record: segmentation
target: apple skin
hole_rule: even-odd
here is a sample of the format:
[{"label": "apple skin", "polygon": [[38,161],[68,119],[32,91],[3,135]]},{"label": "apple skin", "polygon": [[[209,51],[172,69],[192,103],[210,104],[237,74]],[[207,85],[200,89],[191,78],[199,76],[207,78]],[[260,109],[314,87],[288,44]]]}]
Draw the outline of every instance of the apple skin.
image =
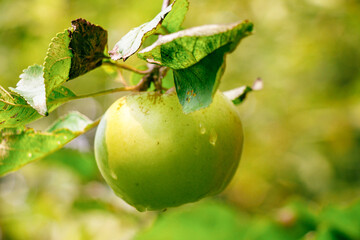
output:
[{"label": "apple skin", "polygon": [[154,92],[139,93],[123,97],[114,102],[106,112],[100,123],[95,136],[95,157],[101,173],[106,181],[116,194],[139,211],[158,210],[178,206],[185,203],[194,202],[204,197],[218,194],[227,186],[236,171],[241,155],[243,143],[243,135],[242,126],[239,115],[233,103],[218,91],[214,96],[213,102],[210,106],[185,115],[175,93],[167,94],[158,94]]}]

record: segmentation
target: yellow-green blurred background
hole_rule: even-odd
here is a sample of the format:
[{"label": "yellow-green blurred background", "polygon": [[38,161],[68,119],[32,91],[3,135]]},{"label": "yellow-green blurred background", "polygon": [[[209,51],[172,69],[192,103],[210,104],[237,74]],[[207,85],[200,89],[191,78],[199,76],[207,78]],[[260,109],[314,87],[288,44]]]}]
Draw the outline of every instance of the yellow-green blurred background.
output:
[{"label": "yellow-green blurred background", "polygon": [[[92,150],[94,130],[70,143],[67,148],[0,179],[0,239],[70,240],[75,239],[132,239],[136,236],[142,239],[360,239],[360,209],[358,201],[360,196],[360,2],[355,0],[192,0],[183,27],[220,23],[228,23],[247,18],[255,23],[255,34],[242,41],[236,51],[227,57],[227,68],[220,86],[220,90],[228,90],[245,84],[250,85],[259,76],[265,81],[263,91],[250,94],[245,103],[238,107],[244,125],[245,141],[243,156],[237,173],[230,185],[220,196],[163,212],[139,213],[118,199],[104,182],[95,164]],[[35,63],[42,64],[51,38],[70,25],[71,20],[81,17],[108,30],[110,49],[130,29],[152,19],[160,11],[162,0],[0,0],[0,84],[4,87],[15,86],[23,69]],[[43,129],[60,116],[71,110],[78,110],[93,119],[97,119],[120,94],[114,94],[93,99],[82,99],[63,106],[49,116],[29,125],[37,129]],[[65,84],[77,94],[88,93],[119,86],[120,85],[100,68]],[[132,58],[128,62],[136,66],[142,62]]]}]

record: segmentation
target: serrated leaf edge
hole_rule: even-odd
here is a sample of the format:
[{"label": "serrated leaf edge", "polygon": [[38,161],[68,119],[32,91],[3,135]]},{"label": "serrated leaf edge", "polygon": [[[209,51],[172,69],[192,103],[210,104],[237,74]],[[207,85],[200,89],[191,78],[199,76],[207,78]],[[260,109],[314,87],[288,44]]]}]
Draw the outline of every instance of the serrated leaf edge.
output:
[{"label": "serrated leaf edge", "polygon": [[[72,57],[73,56],[69,56],[58,59],[53,63],[50,65],[48,64],[50,64],[48,60],[50,58],[49,54],[56,41],[56,39],[60,39],[60,35],[64,34],[67,32],[69,35],[69,32],[72,27],[69,28],[64,30],[65,31],[59,32],[57,33],[55,37],[52,38],[46,53],[46,55],[44,59],[44,64],[43,62],[44,70],[43,77],[44,79],[46,92],[46,96],[48,97],[52,91],[48,92],[47,87],[45,75],[45,70],[47,69],[51,69],[54,65],[60,61],[67,59],[71,59]],[[67,74],[67,78],[63,79],[64,83],[65,82],[69,79],[69,74]],[[59,86],[54,86],[52,90]],[[69,46],[67,46],[67,49],[69,49]],[[70,69],[69,67],[69,71],[70,73]]]},{"label": "serrated leaf edge", "polygon": [[[138,56],[143,59],[150,63],[153,63],[161,65],[162,63],[152,58],[147,57],[143,55],[152,51],[157,47],[171,42],[176,39],[180,38],[189,37],[205,37],[223,33],[231,30],[239,26],[250,22],[247,20],[244,20],[229,24],[225,24],[219,25],[221,24],[204,25],[191,28],[180,31],[163,36],[151,45],[139,51]],[[217,48],[224,46],[230,43],[225,43]],[[246,35],[247,36],[251,34],[249,31]],[[195,60],[198,62],[203,58]],[[206,31],[203,30],[206,29]]]},{"label": "serrated leaf edge", "polygon": [[8,88],[13,92],[19,94],[27,103],[30,106],[37,111],[40,115],[45,116],[49,113],[48,112],[46,104],[46,93],[45,86],[44,73],[42,74],[43,82],[43,88],[44,96],[40,96],[45,99],[43,99],[43,106],[37,106],[33,104],[29,101],[27,97],[23,96],[20,90],[16,89],[19,87],[19,83],[23,80],[24,73],[26,75],[29,70],[34,67],[41,67],[43,72],[44,68],[42,65],[34,64],[23,70],[23,72],[19,75],[20,79],[17,84],[16,88],[10,87]]},{"label": "serrated leaf edge", "polygon": [[[156,32],[156,31],[169,12],[171,11],[173,6],[176,1],[173,2],[173,3],[169,5],[166,9],[162,11],[153,18],[152,20],[132,29],[119,40],[111,51],[109,51],[109,54],[112,60],[119,60],[123,59],[125,61],[131,56],[137,52],[141,47],[141,46],[145,39],[146,38]],[[141,27],[145,26],[153,21],[154,21],[154,19],[158,18],[160,17],[160,19],[156,26],[150,30],[145,32],[142,36],[139,46],[135,47],[135,50],[132,50],[128,53],[123,55],[123,54],[119,52],[119,50],[118,43],[119,43],[124,39],[130,35],[135,31],[142,31]],[[133,42],[130,47],[133,48]]]}]

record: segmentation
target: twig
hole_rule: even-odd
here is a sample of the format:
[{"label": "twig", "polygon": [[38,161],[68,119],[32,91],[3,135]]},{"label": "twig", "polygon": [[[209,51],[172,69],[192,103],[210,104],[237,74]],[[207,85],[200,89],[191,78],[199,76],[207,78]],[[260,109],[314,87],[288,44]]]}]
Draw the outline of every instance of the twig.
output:
[{"label": "twig", "polygon": [[[57,103],[61,103],[84,98],[93,97],[104,95],[117,92],[125,91],[129,91],[132,89],[127,89],[131,87],[121,87],[123,88],[118,88],[106,90],[94,93],[87,94],[76,96],[74,96],[66,98],[56,100],[51,102],[52,104]],[[135,87],[134,85],[133,87]]]},{"label": "twig", "polygon": [[127,88],[125,87],[120,88],[110,89],[94,93],[87,94],[76,96],[71,97],[62,99],[59,99],[60,102],[65,101],[80,99],[85,98],[98,96],[105,95],[111,93],[119,92],[123,91],[127,91]]},{"label": "twig", "polygon": [[105,62],[102,64],[107,64],[113,66],[124,69],[140,74],[144,74],[143,75],[147,74],[152,71],[150,69],[144,70],[140,70],[128,65],[124,64],[117,63],[111,62]]},{"label": "twig", "polygon": [[146,79],[141,79],[141,80],[137,85],[111,89],[106,90],[94,93],[87,94],[76,96],[60,99],[51,102],[52,104],[56,103],[60,103],[69,101],[74,100],[91,97],[94,97],[108,94],[113,93],[127,91],[141,91],[148,88],[144,88],[144,84],[149,84],[144,80]]},{"label": "twig", "polygon": [[126,81],[123,76],[123,75],[120,70],[121,69],[117,69],[118,74],[118,78],[116,80],[123,84],[126,88],[128,85]]}]

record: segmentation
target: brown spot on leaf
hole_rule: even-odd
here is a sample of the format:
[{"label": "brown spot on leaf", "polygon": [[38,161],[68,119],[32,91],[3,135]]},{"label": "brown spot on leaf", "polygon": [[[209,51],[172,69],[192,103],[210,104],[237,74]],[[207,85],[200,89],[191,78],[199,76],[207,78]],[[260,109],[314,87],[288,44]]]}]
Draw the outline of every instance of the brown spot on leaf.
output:
[{"label": "brown spot on leaf", "polygon": [[0,121],[0,125],[6,122],[5,120],[1,122]]},{"label": "brown spot on leaf", "polygon": [[15,114],[9,118],[16,118],[18,115],[18,113]]}]

